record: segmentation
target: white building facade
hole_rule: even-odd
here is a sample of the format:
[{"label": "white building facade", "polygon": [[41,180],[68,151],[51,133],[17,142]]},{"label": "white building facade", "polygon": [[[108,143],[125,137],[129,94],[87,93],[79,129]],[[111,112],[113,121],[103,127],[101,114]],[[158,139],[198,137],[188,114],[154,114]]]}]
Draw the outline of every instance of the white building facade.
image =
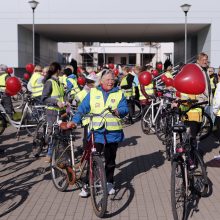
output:
[{"label": "white building facade", "polygon": [[[35,62],[44,65],[58,59],[58,42],[101,42],[105,43],[123,42],[173,42],[174,46],[174,51],[172,58],[175,63],[184,62],[184,28],[185,16],[180,6],[185,3],[192,5],[187,15],[187,28],[188,32],[187,47],[187,56],[189,60],[198,53],[202,51],[208,54],[211,66],[218,67],[220,63],[220,31],[218,27],[220,22],[220,4],[218,0],[213,0],[209,2],[205,1],[201,3],[201,0],[187,1],[182,1],[170,0],[169,2],[161,0],[157,1],[136,0],[138,1],[124,0],[120,1],[116,0],[109,2],[98,0],[89,1],[55,0],[39,0],[39,4],[35,11]],[[0,62],[13,67],[22,67],[32,61],[32,32],[33,14],[28,1],[24,0],[0,1],[0,26],[1,30],[0,41]],[[120,51],[121,55],[119,56],[114,55],[115,63],[121,63],[121,61],[132,59],[138,64],[142,62],[142,54],[154,54],[154,62],[159,56],[159,52],[162,60],[167,53],[160,48],[160,52],[155,48],[145,46],[142,52],[142,46],[127,46],[127,53]],[[109,45],[104,45],[105,51],[98,53],[95,51],[96,47],[94,44],[91,48],[94,56],[99,56],[108,61],[113,54],[119,54],[117,46]],[[129,58],[126,54],[132,54],[133,58]],[[121,49],[126,48],[121,43]],[[133,53],[134,47],[138,50]],[[103,54],[108,54],[108,56],[103,56]],[[145,58],[147,63],[147,55]]]}]

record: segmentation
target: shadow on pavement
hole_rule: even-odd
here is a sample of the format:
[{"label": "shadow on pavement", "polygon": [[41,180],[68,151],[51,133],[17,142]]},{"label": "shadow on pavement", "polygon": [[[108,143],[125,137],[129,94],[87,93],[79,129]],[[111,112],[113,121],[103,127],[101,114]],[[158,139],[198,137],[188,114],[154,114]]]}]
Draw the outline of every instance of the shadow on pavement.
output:
[{"label": "shadow on pavement", "polygon": [[127,208],[131,202],[133,200],[135,191],[131,181],[135,178],[134,177],[140,174],[143,174],[148,171],[152,168],[157,168],[163,165],[165,160],[165,158],[161,152],[155,152],[153,153],[132,158],[129,159],[120,163],[116,166],[120,171],[115,177],[116,184],[115,189],[116,187],[116,193],[114,196],[110,196],[110,201],[108,205],[108,211],[109,211],[105,216],[106,218],[110,218],[117,215]]},{"label": "shadow on pavement", "polygon": [[34,185],[43,180],[43,178],[39,180],[35,181],[32,180],[37,176],[41,175],[46,170],[43,168],[38,168],[18,175],[12,178],[1,183],[0,188],[0,210],[1,208],[0,218],[6,215],[14,210],[20,206],[25,202],[29,195],[29,191]]},{"label": "shadow on pavement", "polygon": [[122,140],[124,141],[120,143],[119,146],[120,147],[134,146],[138,144],[137,139],[141,138],[141,136],[132,136],[128,138],[125,138],[125,140]]}]

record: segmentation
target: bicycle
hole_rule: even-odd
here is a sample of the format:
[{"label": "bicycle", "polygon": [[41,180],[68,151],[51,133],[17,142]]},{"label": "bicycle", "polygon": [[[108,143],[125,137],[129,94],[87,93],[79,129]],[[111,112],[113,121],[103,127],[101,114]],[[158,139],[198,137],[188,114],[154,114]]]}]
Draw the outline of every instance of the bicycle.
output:
[{"label": "bicycle", "polygon": [[[190,130],[180,120],[178,124],[173,125],[172,130],[173,134],[179,134],[179,143],[176,143],[175,138],[173,141],[173,152],[171,174],[171,198],[172,210],[173,216],[175,220],[185,220],[187,217],[187,210],[190,199],[191,194],[194,193],[199,196],[203,196],[207,195],[208,187],[208,179],[205,165],[203,160],[198,150],[198,146],[199,138],[197,138],[197,144],[192,149],[192,143],[190,137]],[[207,102],[202,102],[194,104],[186,111],[179,113],[180,117],[185,116],[188,111],[193,108],[196,108],[204,104],[207,104]]]},{"label": "bicycle", "polygon": [[[48,133],[48,122],[47,122],[44,117],[42,120],[40,120],[37,126],[33,136],[33,140],[32,153],[34,157],[39,157],[41,153],[44,148],[46,149],[48,145],[51,134]],[[66,121],[71,120],[76,111],[76,106],[69,106],[70,110],[71,111],[60,116],[61,118],[65,118],[68,120]],[[56,123],[58,123],[59,119],[58,117]],[[59,114],[58,112],[58,116],[59,118]],[[67,109],[66,111],[68,111]]]},{"label": "bicycle", "polygon": [[27,101],[23,107],[20,121],[16,121],[12,119],[11,118],[6,112],[6,111],[3,105],[2,104],[2,94],[4,93],[0,93],[0,134],[2,134],[6,128],[8,123],[12,125],[13,127],[17,128],[17,132],[16,137],[19,138],[19,133],[22,128],[25,128],[29,135],[32,135],[33,131],[35,130],[40,119],[44,117],[44,106],[42,105],[32,105],[33,99],[29,96],[27,99]]},{"label": "bicycle", "polygon": [[68,131],[66,127],[66,123],[60,123],[60,132],[55,136],[54,140],[56,140],[55,146],[52,153],[51,170],[52,178],[54,185],[59,191],[65,191],[69,185],[79,184],[88,173],[89,177],[89,183],[93,209],[97,217],[103,217],[106,211],[107,207],[107,196],[108,198],[107,186],[103,155],[96,151],[94,139],[93,117],[102,117],[103,121],[105,120],[105,116],[109,114],[109,113],[113,114],[111,108],[106,108],[99,114],[89,114],[85,116],[89,118],[90,122],[88,127],[90,132],[90,136],[88,140],[82,155],[77,155],[77,151],[74,148],[73,141],[73,137],[72,130],[69,130],[71,134],[65,137],[62,132],[64,131]]},{"label": "bicycle", "polygon": [[[148,106],[144,106],[146,107],[143,109],[141,121],[141,126],[143,133],[147,134],[154,133],[155,133],[155,127],[157,119],[160,118],[160,117],[167,107],[170,98],[165,96],[161,97],[157,97],[154,95],[149,95],[148,98],[150,98],[151,102],[152,103]],[[159,129],[160,128],[156,129],[159,130]]]}]

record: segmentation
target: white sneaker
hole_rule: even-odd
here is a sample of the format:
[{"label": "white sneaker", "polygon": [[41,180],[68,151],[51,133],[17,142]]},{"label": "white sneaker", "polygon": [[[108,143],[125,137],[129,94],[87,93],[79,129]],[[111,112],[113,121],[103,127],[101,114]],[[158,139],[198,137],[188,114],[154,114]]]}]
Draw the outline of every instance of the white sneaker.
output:
[{"label": "white sneaker", "polygon": [[109,195],[111,195],[115,194],[115,192],[114,185],[111,183],[107,183],[107,190]]},{"label": "white sneaker", "polygon": [[79,194],[80,197],[85,198],[89,196],[89,193],[87,189],[83,188],[82,188],[80,193]]},{"label": "white sneaker", "polygon": [[214,156],[215,161],[216,160],[220,160],[220,154],[216,156]]}]

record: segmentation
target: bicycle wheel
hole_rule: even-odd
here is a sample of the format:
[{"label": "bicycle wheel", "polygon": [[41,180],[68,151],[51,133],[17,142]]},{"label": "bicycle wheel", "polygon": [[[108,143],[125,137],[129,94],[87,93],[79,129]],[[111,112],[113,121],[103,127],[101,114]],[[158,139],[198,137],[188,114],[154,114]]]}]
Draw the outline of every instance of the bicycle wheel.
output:
[{"label": "bicycle wheel", "polygon": [[172,165],[171,176],[171,199],[172,211],[174,220],[185,220],[186,218],[186,209],[187,205],[186,201],[187,199],[186,195],[185,182],[184,173],[184,169],[183,165],[181,161],[173,161]]},{"label": "bicycle wheel", "polygon": [[158,139],[163,142],[166,140],[166,131],[167,123],[166,116],[163,114],[159,114],[155,122],[155,132]]},{"label": "bicycle wheel", "polygon": [[[57,141],[53,149],[52,153],[51,164],[50,163],[52,181],[55,187],[58,191],[65,191],[68,187],[69,184],[68,179],[67,173],[64,165],[63,167],[59,165],[64,160],[63,153],[63,147],[60,141]],[[67,162],[68,160],[65,156],[65,160],[67,159]]]},{"label": "bicycle wheel", "polygon": [[207,195],[208,189],[208,179],[205,165],[203,160],[201,156],[197,150],[194,150],[193,154],[194,156],[194,162],[196,166],[193,172],[193,188],[194,188],[196,193],[201,196],[203,197]]},{"label": "bicycle wheel", "polygon": [[7,123],[5,119],[1,114],[0,112],[0,136],[2,134],[7,126]]},{"label": "bicycle wheel", "polygon": [[144,134],[149,134],[153,128],[152,127],[152,114],[150,109],[147,113],[147,111],[149,107],[150,106],[146,106],[143,110],[142,114],[141,123],[141,127]]},{"label": "bicycle wheel", "polygon": [[198,135],[200,139],[200,140],[204,140],[206,138],[211,134],[213,127],[213,123],[211,118],[205,111],[203,114],[203,119],[200,131]]},{"label": "bicycle wheel", "polygon": [[91,165],[92,163],[92,173],[90,173],[90,187],[91,197],[93,209],[97,217],[103,217],[106,211],[107,207],[107,194],[108,196],[107,189],[107,185],[106,180],[105,169],[104,167],[103,162],[100,156],[94,156],[93,155]]},{"label": "bicycle wheel", "polygon": [[34,115],[34,111],[31,110],[33,109],[28,109],[25,116],[23,120],[24,120],[24,124],[26,127],[25,126],[27,133],[31,136],[33,136],[37,127],[38,123],[39,123],[39,119],[35,113]]},{"label": "bicycle wheel", "polygon": [[38,124],[34,134],[33,141],[32,152],[35,157],[38,157],[40,154],[43,148],[44,147],[45,147],[48,141],[46,140],[47,132],[46,134],[47,130],[46,132],[47,124],[48,123],[44,120],[43,120],[38,123],[40,124]]}]

